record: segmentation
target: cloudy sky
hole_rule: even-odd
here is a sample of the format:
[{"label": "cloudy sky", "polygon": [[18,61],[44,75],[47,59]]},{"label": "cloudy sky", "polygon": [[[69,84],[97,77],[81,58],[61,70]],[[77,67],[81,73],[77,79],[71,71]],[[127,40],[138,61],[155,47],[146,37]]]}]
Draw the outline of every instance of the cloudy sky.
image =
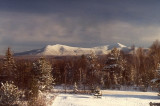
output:
[{"label": "cloudy sky", "polygon": [[128,46],[133,45],[145,47],[149,47],[155,39],[160,39],[160,0],[1,0],[0,3],[0,53],[4,53],[8,46],[12,48],[16,52],[34,49],[41,48],[49,44],[63,44],[71,46],[87,47],[91,47],[99,45],[103,45],[112,44],[118,42]]}]

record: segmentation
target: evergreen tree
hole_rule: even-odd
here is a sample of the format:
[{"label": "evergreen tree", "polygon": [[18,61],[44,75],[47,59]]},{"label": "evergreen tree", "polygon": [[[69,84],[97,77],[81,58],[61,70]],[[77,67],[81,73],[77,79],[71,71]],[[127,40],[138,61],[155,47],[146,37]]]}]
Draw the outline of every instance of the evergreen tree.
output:
[{"label": "evergreen tree", "polygon": [[17,77],[17,72],[16,74],[17,68],[15,62],[12,55],[13,55],[10,48],[8,48],[6,52],[5,56],[3,60],[3,64],[0,74],[3,78],[3,81],[14,81],[14,83]]},{"label": "evergreen tree", "polygon": [[[93,84],[96,84],[98,80],[97,77],[100,70],[100,68],[99,70],[100,66],[97,60],[98,60],[98,57],[94,54],[96,53],[91,53],[91,54],[87,56],[87,66],[88,64],[87,69],[88,69],[87,72],[87,81],[90,86]],[[100,83],[100,79],[99,77],[99,81]]]},{"label": "evergreen tree", "polygon": [[78,91],[76,82],[75,81],[73,88],[73,92],[76,94]]},{"label": "evergreen tree", "polygon": [[136,74],[135,70],[131,65],[130,68],[130,73],[128,75],[128,82],[130,85],[134,85],[135,83],[136,78]]},{"label": "evergreen tree", "polygon": [[111,88],[111,85],[124,84],[125,82],[124,76],[125,74],[126,68],[125,70],[126,66],[126,61],[122,56],[120,51],[116,48],[112,49],[110,54],[108,55],[105,65],[103,69],[107,74],[106,75],[106,86],[108,87],[110,86]]},{"label": "evergreen tree", "polygon": [[101,79],[100,83],[102,88],[104,87],[104,78],[102,76]]},{"label": "evergreen tree", "polygon": [[43,91],[44,90],[48,90],[53,89],[50,87],[54,87],[51,85],[55,84],[53,82],[54,80],[51,73],[52,72],[52,68],[49,62],[45,60],[46,59],[42,57],[35,63],[33,63],[33,76],[35,80],[37,80],[39,88],[39,90]]},{"label": "evergreen tree", "polygon": [[21,96],[22,98],[23,92],[20,90],[19,90],[17,86],[13,84],[15,83],[11,82],[9,84],[8,80],[6,83],[1,83],[0,92],[0,106],[14,106],[12,105],[19,101]]}]

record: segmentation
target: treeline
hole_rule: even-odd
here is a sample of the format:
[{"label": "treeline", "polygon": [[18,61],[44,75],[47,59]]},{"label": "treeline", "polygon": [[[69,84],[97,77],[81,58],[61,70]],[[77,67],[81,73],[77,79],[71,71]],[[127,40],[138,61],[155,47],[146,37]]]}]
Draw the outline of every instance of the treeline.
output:
[{"label": "treeline", "polygon": [[131,48],[131,52],[126,54],[126,53],[115,48],[107,55],[101,56],[97,56],[93,53],[89,55],[83,55],[79,57],[75,57],[66,59],[52,61],[53,69],[53,75],[55,79],[56,77],[56,84],[59,84],[72,85],[76,82],[81,86],[85,88],[87,85],[87,87],[96,86],[98,85],[102,88],[114,88],[119,85],[130,86],[138,86],[145,87],[145,88],[154,86],[154,83],[151,82],[152,79],[159,78],[159,75],[157,71],[156,71],[160,62],[160,43],[158,40],[154,42],[153,43],[149,49],[144,49],[140,47],[136,49],[133,45]]},{"label": "treeline", "polygon": [[[106,55],[100,56],[98,56],[93,53],[89,55],[75,56],[71,57],[55,58],[47,58],[47,59],[51,65],[52,70],[51,72],[52,76],[55,80],[55,84],[60,85],[62,84],[67,85],[74,85],[75,82],[80,86],[84,88],[85,89],[86,87],[99,86],[102,88],[114,88],[114,87],[119,85],[130,86],[142,86],[146,88],[149,86],[153,86],[152,79],[159,78],[158,72],[156,71],[160,62],[160,43],[157,39],[151,46],[149,49],[137,48],[133,47],[132,45],[130,53],[125,53],[121,51],[116,48],[112,49],[110,53]],[[11,79],[12,80],[16,80],[13,82],[15,82],[17,86],[23,89],[29,89],[29,88],[33,82],[31,79],[33,76],[34,70],[34,64],[32,64],[38,60],[36,58],[32,59],[19,58],[15,58],[14,65],[12,66],[5,66],[6,62],[5,57],[1,62],[0,67],[1,65],[0,74],[1,82]],[[3,76],[4,73],[6,73],[7,77]],[[6,58],[8,55],[10,54],[6,54]],[[11,72],[14,74],[9,74]]]}]

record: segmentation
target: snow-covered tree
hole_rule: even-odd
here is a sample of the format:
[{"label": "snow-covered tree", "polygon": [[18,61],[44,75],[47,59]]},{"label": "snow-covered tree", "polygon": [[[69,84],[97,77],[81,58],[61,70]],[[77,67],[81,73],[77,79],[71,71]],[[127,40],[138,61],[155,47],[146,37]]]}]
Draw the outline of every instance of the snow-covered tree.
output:
[{"label": "snow-covered tree", "polygon": [[79,71],[79,82],[80,86],[83,85],[83,89],[85,90],[85,87],[87,83],[87,57],[84,55],[82,55],[78,63],[79,63],[79,68],[80,66]]},{"label": "snow-covered tree", "polygon": [[0,105],[3,106],[10,106],[16,103],[20,98],[21,96],[22,98],[23,92],[22,91],[18,89],[19,88],[15,86],[13,82],[10,82],[9,84],[8,80],[6,83],[1,83],[0,94]]},{"label": "snow-covered tree", "polygon": [[152,60],[155,65],[157,65],[160,61],[160,41],[159,40],[155,40],[157,41],[154,41],[150,48],[150,49],[149,53],[151,57],[153,60]]},{"label": "snow-covered tree", "polygon": [[157,73],[157,78],[152,79],[151,82],[156,84],[156,85],[159,89],[158,91],[159,93],[158,95],[160,95],[160,66],[160,62],[159,64],[158,62],[156,71]]},{"label": "snow-covered tree", "polygon": [[34,79],[38,81],[38,85],[40,90],[42,91],[45,90],[50,90],[51,88],[52,86],[53,88],[54,80],[52,76],[52,75],[51,71],[52,73],[52,68],[49,62],[48,61],[47,62],[45,58],[41,57],[36,63],[33,63],[33,77],[36,78]]},{"label": "snow-covered tree", "polygon": [[134,66],[130,66],[130,73],[128,75],[128,80],[129,78],[128,82],[130,85],[134,85],[135,83],[136,77],[136,73],[134,68],[132,67]]},{"label": "snow-covered tree", "polygon": [[104,86],[104,78],[102,76],[100,82],[102,89]]},{"label": "snow-covered tree", "polygon": [[78,90],[76,82],[75,81],[73,88],[73,92],[76,93],[78,92]]},{"label": "snow-covered tree", "polygon": [[92,84],[90,89],[92,94],[93,92],[94,94],[94,91],[95,89],[93,84]]},{"label": "snow-covered tree", "polygon": [[[87,74],[87,78],[88,76],[87,81],[90,86],[93,84],[96,84],[98,79],[97,80],[98,74],[100,70],[99,67],[100,69],[100,65],[97,60],[98,60],[98,58],[95,53],[91,53],[91,54],[87,56],[87,66],[88,64],[87,69],[88,69]],[[99,77],[99,81],[100,83],[100,79]]]},{"label": "snow-covered tree", "polygon": [[8,48],[6,52],[5,57],[3,60],[3,64],[0,74],[0,76],[3,76],[4,80],[7,81],[15,81],[15,80],[17,77],[17,72],[16,74],[17,68],[15,62],[13,58],[12,53],[10,48]]},{"label": "snow-covered tree", "polygon": [[137,86],[141,86],[147,88],[149,84],[151,79],[151,75],[153,75],[153,67],[152,69],[153,65],[152,64],[154,63],[153,60],[151,60],[149,59],[153,57],[149,57],[143,48],[138,48],[136,51],[135,58],[136,60],[134,64],[134,69],[136,73],[136,84]]},{"label": "snow-covered tree", "polygon": [[106,86],[108,86],[108,87],[112,85],[123,84],[125,80],[124,78],[123,80],[124,76],[123,78],[125,71],[126,61],[122,56],[120,52],[121,51],[116,48],[114,48],[114,50],[113,48],[107,58],[105,65],[103,69],[107,74],[106,75]]}]

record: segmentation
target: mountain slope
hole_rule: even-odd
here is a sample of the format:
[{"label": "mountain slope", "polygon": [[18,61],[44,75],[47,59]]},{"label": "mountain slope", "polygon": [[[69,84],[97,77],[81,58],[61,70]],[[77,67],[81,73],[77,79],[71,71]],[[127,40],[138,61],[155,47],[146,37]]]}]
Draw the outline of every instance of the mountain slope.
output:
[{"label": "mountain slope", "polygon": [[127,47],[119,43],[116,44],[110,45],[101,46],[90,48],[88,48],[74,47],[63,45],[58,44],[54,45],[47,45],[46,47],[39,49],[37,49],[29,51],[19,53],[15,53],[16,56],[23,55],[50,55],[61,56],[72,55],[77,56],[75,55],[91,54],[92,52],[98,55],[107,54],[109,53],[111,49],[115,48],[115,47],[121,50],[127,51],[128,49],[128,51],[131,50]]}]

